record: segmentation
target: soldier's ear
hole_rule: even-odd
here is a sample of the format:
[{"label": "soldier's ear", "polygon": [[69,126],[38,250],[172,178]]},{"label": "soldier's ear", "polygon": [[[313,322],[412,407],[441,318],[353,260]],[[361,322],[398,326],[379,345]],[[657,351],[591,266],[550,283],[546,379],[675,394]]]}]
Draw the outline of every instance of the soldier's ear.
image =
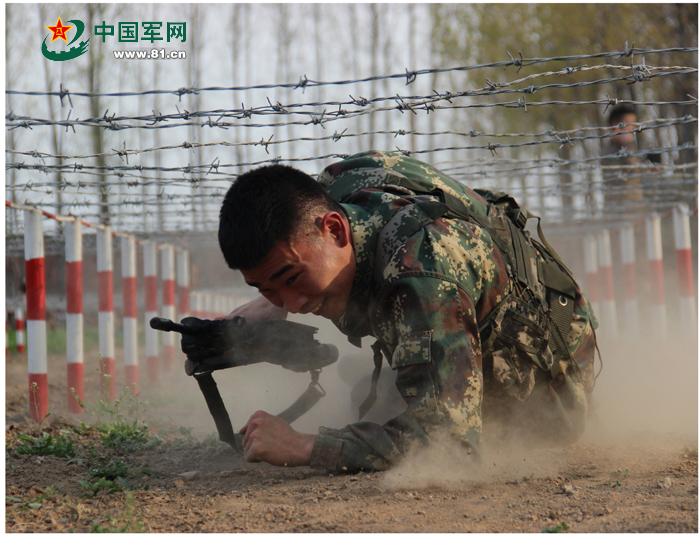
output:
[{"label": "soldier's ear", "polygon": [[350,231],[349,223],[345,217],[339,213],[334,211],[330,211],[320,218],[320,226],[321,232],[328,232],[335,240],[339,247],[345,247],[350,241],[351,232]]}]

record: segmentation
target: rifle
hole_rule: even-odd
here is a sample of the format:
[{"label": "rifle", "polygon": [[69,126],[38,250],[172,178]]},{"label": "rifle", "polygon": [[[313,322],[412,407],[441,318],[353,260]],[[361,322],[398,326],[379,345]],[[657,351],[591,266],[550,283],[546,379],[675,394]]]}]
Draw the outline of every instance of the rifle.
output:
[{"label": "rifle", "polygon": [[234,433],[229,416],[212,375],[213,371],[263,362],[272,363],[296,372],[311,372],[311,382],[305,392],[287,409],[278,415],[289,423],[293,422],[313,407],[326,393],[317,381],[322,368],[338,360],[338,350],[334,345],[321,343],[314,338],[318,328],[288,321],[278,320],[247,323],[244,317],[237,316],[229,319],[211,320],[188,317],[178,323],[168,319],[155,317],[150,320],[151,328],[167,332],[175,331],[182,335],[181,348],[186,355],[185,372],[196,379],[216,425],[220,440],[229,444],[236,450],[241,450],[240,434]]}]

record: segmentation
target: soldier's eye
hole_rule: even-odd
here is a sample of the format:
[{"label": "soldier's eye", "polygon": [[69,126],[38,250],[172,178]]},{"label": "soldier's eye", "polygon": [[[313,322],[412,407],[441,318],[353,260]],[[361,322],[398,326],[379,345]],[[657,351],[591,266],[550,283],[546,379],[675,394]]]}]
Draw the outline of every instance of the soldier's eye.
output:
[{"label": "soldier's eye", "polygon": [[300,274],[296,274],[288,279],[286,283],[288,285],[290,285],[296,281],[299,275]]}]

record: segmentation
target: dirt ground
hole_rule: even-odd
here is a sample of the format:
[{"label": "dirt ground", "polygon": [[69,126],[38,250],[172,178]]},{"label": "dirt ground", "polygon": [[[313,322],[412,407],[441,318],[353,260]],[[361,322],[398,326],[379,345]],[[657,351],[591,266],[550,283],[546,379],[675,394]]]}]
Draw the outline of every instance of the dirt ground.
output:
[{"label": "dirt ground", "polygon": [[[6,365],[6,532],[14,532],[510,532],[698,532],[697,385],[697,345],[673,347],[604,347],[605,367],[597,388],[595,415],[583,440],[569,447],[526,450],[513,444],[487,449],[480,465],[469,464],[448,449],[414,453],[388,472],[339,475],[306,468],[277,468],[264,464],[248,464],[229,447],[211,440],[214,425],[194,381],[184,375],[179,365],[156,386],[143,385],[137,400],[126,396],[120,408],[126,422],[148,423],[150,433],[161,432],[159,445],[128,451],[104,447],[94,426],[118,418],[98,410],[97,356],[86,357],[86,415],[66,415],[65,356],[53,355],[49,359],[50,416],[41,427],[29,420],[26,357],[10,353]],[[276,376],[264,364],[216,375],[235,428],[255,409],[280,410],[303,391],[309,377]],[[331,367],[320,378],[330,397],[294,425],[307,433],[322,424],[339,427],[352,421],[351,411],[329,411],[350,395]],[[42,432],[75,440],[75,458],[18,454],[18,434],[39,437]],[[96,483],[88,473],[92,466],[121,461],[128,467],[127,488],[89,492],[81,482]],[[117,356],[117,385],[122,385],[121,360]],[[256,385],[262,370],[265,381]]]}]

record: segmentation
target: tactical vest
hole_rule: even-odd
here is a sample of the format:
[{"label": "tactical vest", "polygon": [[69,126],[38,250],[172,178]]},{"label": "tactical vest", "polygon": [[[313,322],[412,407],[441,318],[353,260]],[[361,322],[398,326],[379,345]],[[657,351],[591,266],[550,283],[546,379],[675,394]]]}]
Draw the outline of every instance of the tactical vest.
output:
[{"label": "tactical vest", "polygon": [[[491,237],[506,266],[511,282],[511,291],[479,324],[482,358],[493,363],[493,372],[497,380],[514,396],[522,400],[528,397],[534,387],[536,369],[556,375],[559,363],[564,361],[576,368],[576,364],[571,358],[566,342],[571,326],[577,286],[572,274],[543,236],[540,220],[537,225],[540,241],[534,240],[524,228],[529,218],[539,218],[521,208],[515,200],[505,193],[486,190],[472,190],[442,174],[437,184],[421,174],[413,174],[411,178],[389,169],[358,181],[362,170],[358,169],[356,173],[331,179],[322,176],[321,181],[337,201],[342,202],[351,194],[365,188],[376,188],[399,195],[432,195],[440,202],[427,202],[412,204],[402,208],[388,221],[379,233],[379,243],[382,243],[382,233],[392,228],[392,221],[401,217],[404,241],[424,226],[441,217],[456,218],[470,222],[486,230]],[[382,273],[383,266],[403,244],[399,240],[393,251],[382,251],[375,259],[375,277]],[[414,211],[415,225],[406,225],[407,215],[402,211]],[[379,362],[375,354],[375,366]]]}]

